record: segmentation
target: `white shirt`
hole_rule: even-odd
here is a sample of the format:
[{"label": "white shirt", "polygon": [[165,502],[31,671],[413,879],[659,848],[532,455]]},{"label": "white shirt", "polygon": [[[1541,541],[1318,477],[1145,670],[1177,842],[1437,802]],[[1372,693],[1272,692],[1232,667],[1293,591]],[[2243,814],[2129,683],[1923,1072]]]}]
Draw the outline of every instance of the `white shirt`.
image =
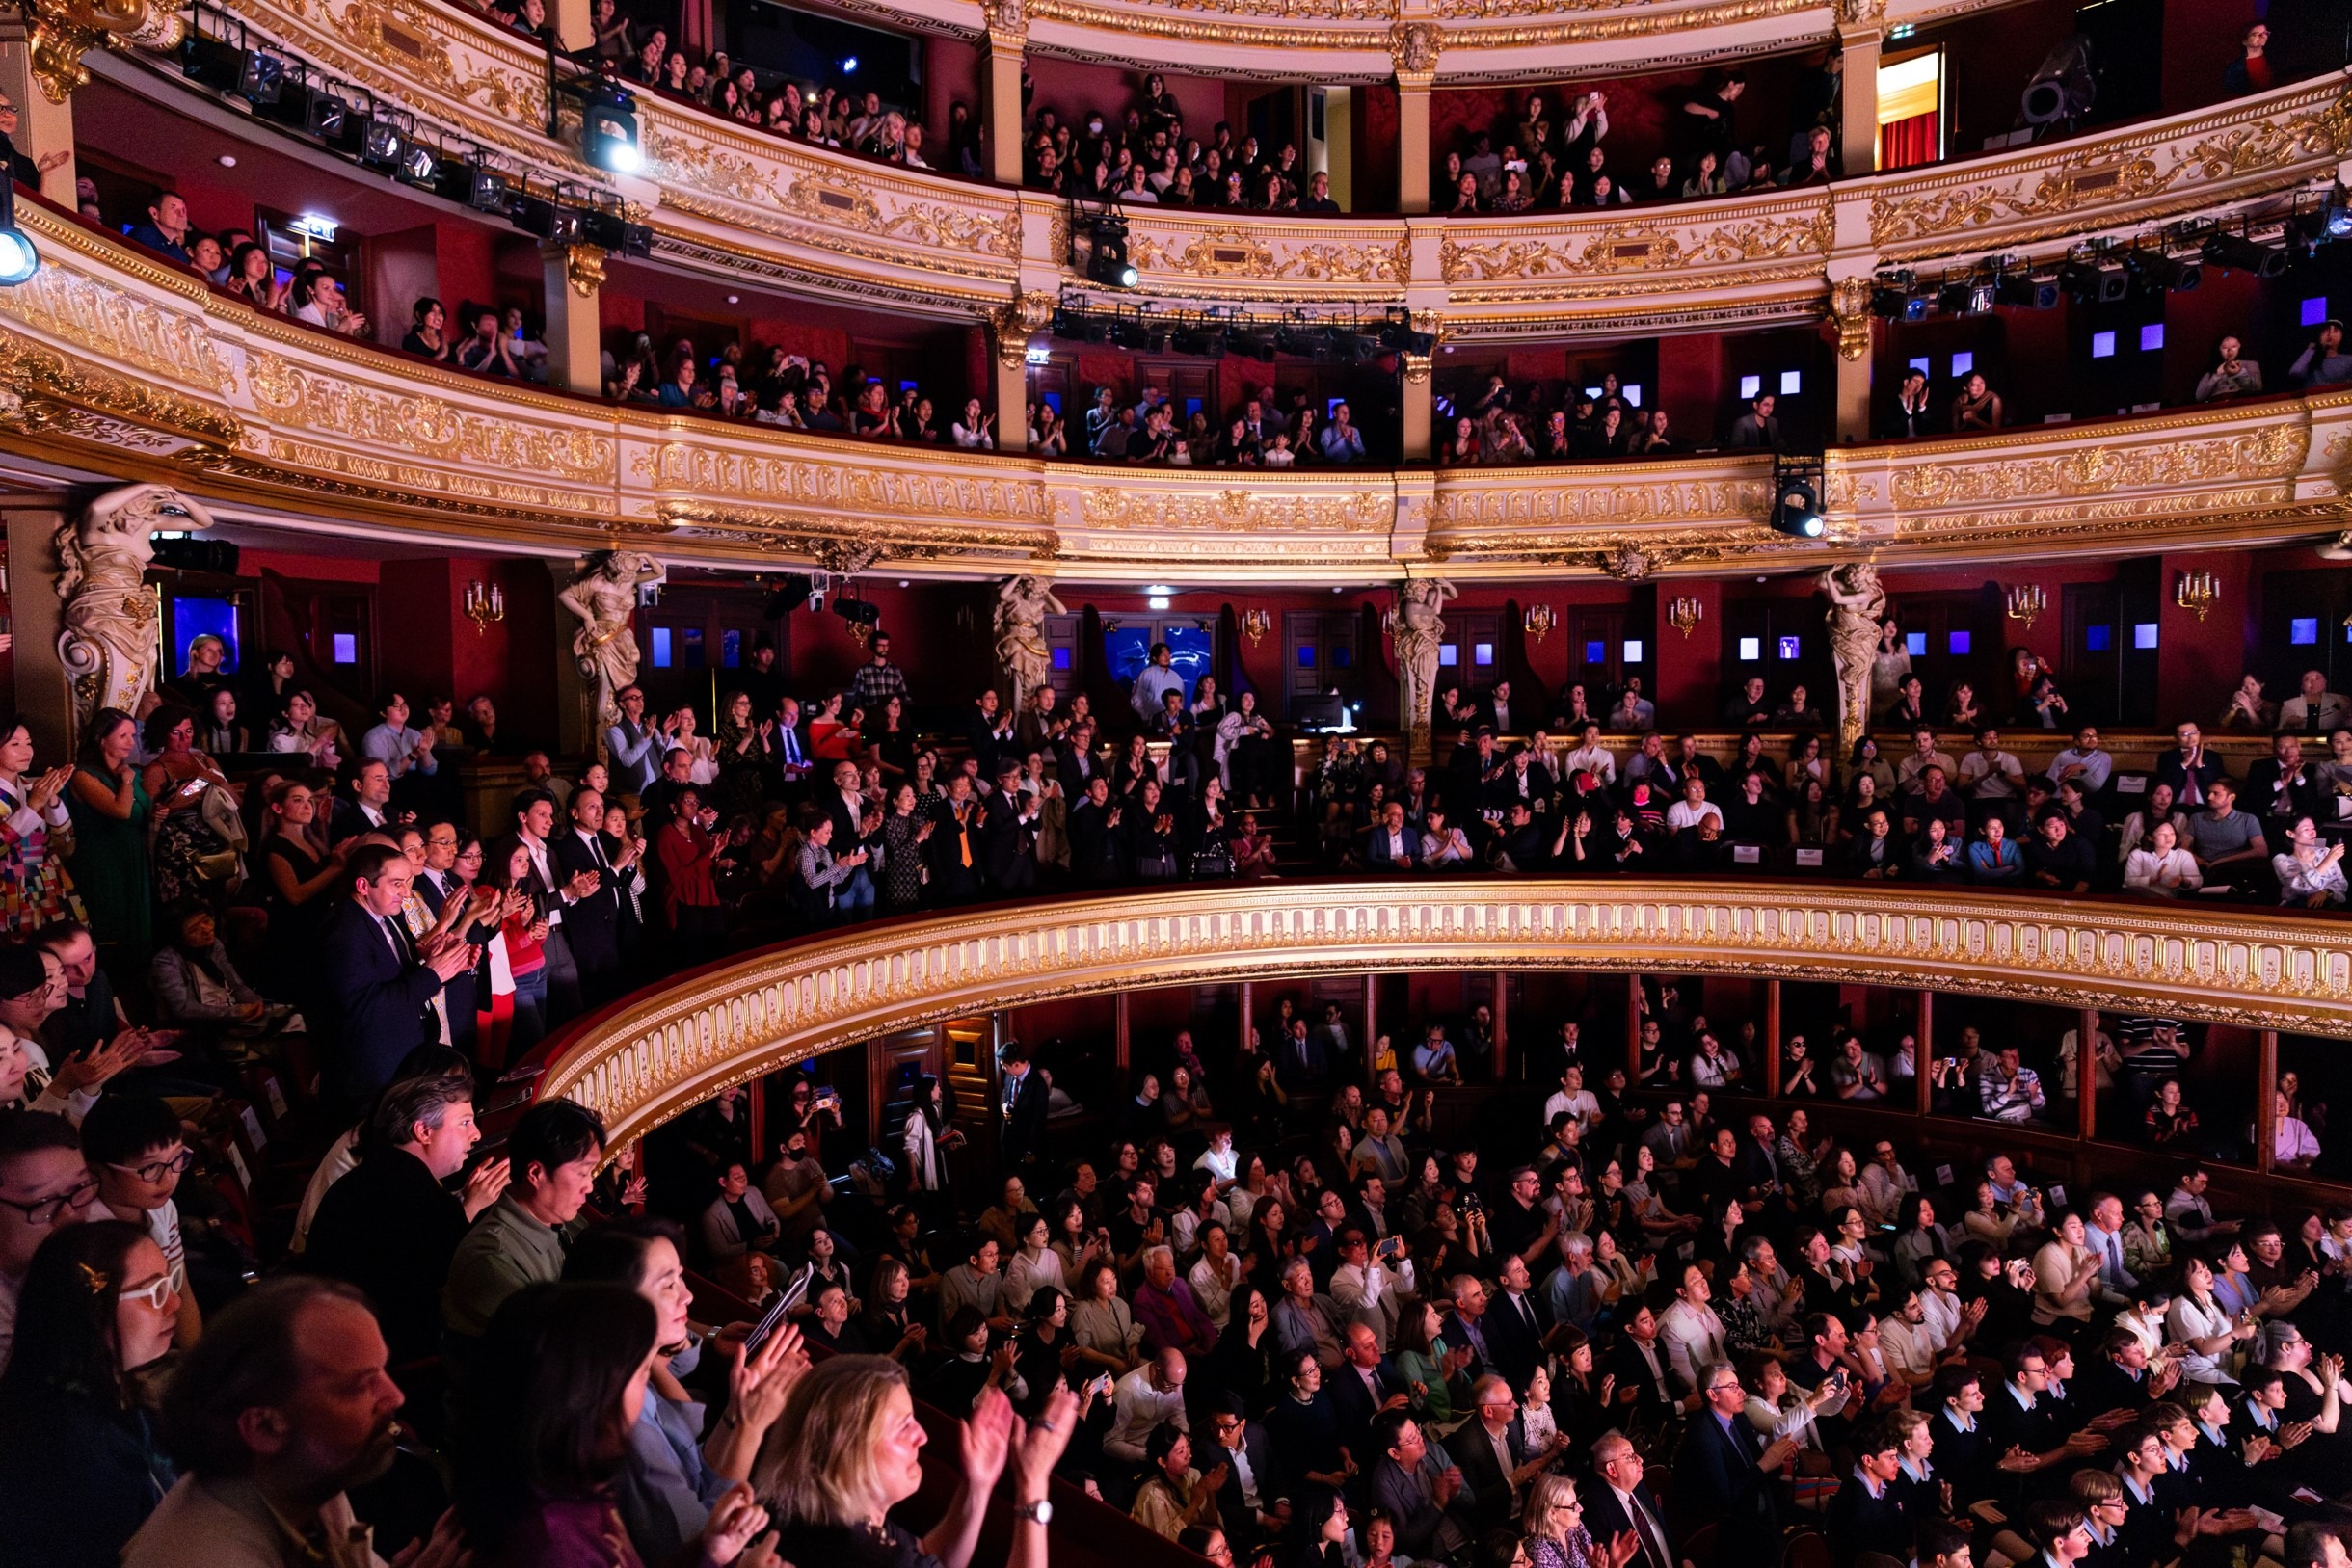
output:
[{"label": "white shirt", "polygon": [[1940,1352],[1952,1343],[1962,1318],[1962,1308],[1958,1297],[1931,1289],[1922,1289],[1920,1295],[1925,1316],[1924,1328],[1934,1332],[1936,1349]]},{"label": "white shirt", "polygon": [[1709,1362],[1728,1360],[1723,1321],[1711,1307],[1694,1307],[1686,1301],[1676,1300],[1660,1318],[1658,1338],[1667,1349],[1671,1369],[1681,1387],[1697,1390],[1699,1371]]},{"label": "white shirt", "polygon": [[1572,777],[1576,771],[1591,772],[1604,786],[1614,786],[1617,781],[1617,766],[1614,754],[1604,747],[1595,745],[1589,747],[1580,747],[1564,755],[1561,759],[1564,777]]},{"label": "white shirt", "polygon": [[1179,1429],[1189,1432],[1189,1420],[1181,1389],[1161,1391],[1150,1382],[1157,1363],[1149,1363],[1122,1376],[1113,1387],[1114,1417],[1111,1431],[1103,1439],[1103,1449],[1135,1463],[1146,1462],[1145,1445],[1153,1428],[1163,1422],[1173,1422]]},{"label": "white shirt", "polygon": [[1205,1254],[1194,1263],[1186,1277],[1195,1300],[1209,1320],[1221,1331],[1229,1322],[1231,1291],[1242,1282],[1243,1273],[1239,1255],[1228,1252],[1225,1277],[1217,1273],[1211,1259]]},{"label": "white shirt", "polygon": [[1548,1129],[1554,1117],[1564,1112],[1572,1114],[1580,1121],[1590,1124],[1601,1121],[1601,1113],[1596,1098],[1590,1090],[1580,1089],[1573,1094],[1564,1089],[1550,1096],[1543,1108],[1543,1125]]},{"label": "white shirt", "polygon": [[1712,801],[1702,801],[1695,805],[1687,800],[1674,802],[1668,811],[1666,821],[1670,830],[1678,831],[1698,826],[1705,818],[1714,817],[1720,830],[1722,823],[1720,811]]}]

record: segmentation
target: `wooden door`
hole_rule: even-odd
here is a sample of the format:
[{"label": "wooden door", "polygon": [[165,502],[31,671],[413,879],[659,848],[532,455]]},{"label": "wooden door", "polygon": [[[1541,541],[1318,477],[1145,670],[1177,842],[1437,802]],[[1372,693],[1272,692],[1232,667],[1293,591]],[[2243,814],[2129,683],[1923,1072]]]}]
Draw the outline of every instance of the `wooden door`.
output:
[{"label": "wooden door", "polygon": [[1285,673],[1282,686],[1283,717],[1289,721],[1304,704],[1336,694],[1347,703],[1363,701],[1364,676],[1358,653],[1359,617],[1352,611],[1285,611],[1284,616]]},{"label": "wooden door", "polygon": [[2069,704],[2070,729],[2084,723],[2117,723],[2121,716],[2124,664],[2121,649],[2129,629],[2121,624],[2117,584],[2110,582],[2066,584],[2063,590],[2063,651],[2060,663],[2060,683]]}]

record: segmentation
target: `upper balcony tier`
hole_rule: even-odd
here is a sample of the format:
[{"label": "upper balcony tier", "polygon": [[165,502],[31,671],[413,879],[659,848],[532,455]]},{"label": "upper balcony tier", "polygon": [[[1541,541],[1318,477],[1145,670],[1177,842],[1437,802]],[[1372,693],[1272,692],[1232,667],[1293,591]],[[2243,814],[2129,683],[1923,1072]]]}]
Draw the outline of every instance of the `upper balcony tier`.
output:
[{"label": "upper balcony tier", "polygon": [[[1765,194],[1600,211],[1377,218],[1136,208],[1130,243],[1139,286],[1118,299],[1351,313],[1409,308],[1451,338],[1716,331],[1734,323],[1804,320],[1860,311],[1859,296],[1832,300],[1832,287],[1891,264],[1924,266],[1998,254],[2046,260],[2096,235],[2134,236],[2188,214],[2233,218],[2334,182],[2352,150],[2352,90],[2339,74],[2104,132],[1949,164]],[[624,178],[588,167],[569,143],[546,136],[546,61],[526,40],[452,7],[407,0],[233,0],[256,37],[414,109],[423,123],[490,150],[519,174],[606,188],[652,227],[655,263],[722,279],[873,303],[935,318],[992,321],[1008,334],[1036,332],[1059,296],[1087,286],[1072,261],[1070,211],[1059,199],[789,142],[655,93],[638,99],[645,174]],[[93,67],[152,96],[159,78],[124,57],[93,55]],[[1830,8],[1743,4],[1742,14],[1828,17]],[[1625,6],[1644,17],[1709,15],[1723,7]],[[1143,16],[1161,9],[1138,0],[1108,9]],[[1574,9],[1569,21],[1617,12]]]},{"label": "upper balcony tier", "polygon": [[1759,453],[1542,467],[1234,473],[1051,463],[1018,455],[867,443],[588,399],[464,375],[262,313],[119,240],[26,200],[17,211],[48,260],[29,283],[0,292],[0,423],[13,451],[63,475],[174,482],[233,517],[385,527],[403,537],[544,553],[630,541],[669,560],[768,567],[805,561],[851,571],[887,559],[901,575],[965,576],[1021,570],[1105,583],[1265,581],[1366,584],[1424,571],[1492,579],[1818,570],[1835,559],[1981,560],[2313,539],[2342,531],[2352,511],[2352,389],[1928,441],[1836,448],[1828,457],[1829,538],[1799,542],[1765,526],[1769,460]]}]

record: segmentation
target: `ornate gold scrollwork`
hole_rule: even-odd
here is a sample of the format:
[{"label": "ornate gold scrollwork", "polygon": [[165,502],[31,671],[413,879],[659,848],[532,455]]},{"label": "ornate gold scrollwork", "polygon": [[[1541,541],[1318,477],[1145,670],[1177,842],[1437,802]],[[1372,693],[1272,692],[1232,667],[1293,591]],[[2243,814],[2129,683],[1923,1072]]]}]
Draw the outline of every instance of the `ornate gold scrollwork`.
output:
[{"label": "ornate gold scrollwork", "polygon": [[601,247],[587,244],[574,244],[562,248],[562,258],[566,278],[573,293],[584,301],[594,299],[604,281],[605,253]]},{"label": "ornate gold scrollwork", "polygon": [[1868,356],[1871,345],[1871,325],[1870,305],[1873,280],[1867,277],[1853,277],[1833,281],[1831,291],[1831,311],[1839,332],[1839,353],[1846,360],[1858,362]]},{"label": "ornate gold scrollwork", "polygon": [[48,100],[62,104],[90,78],[82,58],[92,48],[134,46],[161,50],[177,48],[186,27],[176,9],[146,0],[22,0],[30,36],[32,72]]},{"label": "ornate gold scrollwork", "polygon": [[1390,28],[1388,47],[1398,73],[1425,74],[1434,72],[1444,41],[1443,30],[1435,24],[1424,22],[1399,22]]}]

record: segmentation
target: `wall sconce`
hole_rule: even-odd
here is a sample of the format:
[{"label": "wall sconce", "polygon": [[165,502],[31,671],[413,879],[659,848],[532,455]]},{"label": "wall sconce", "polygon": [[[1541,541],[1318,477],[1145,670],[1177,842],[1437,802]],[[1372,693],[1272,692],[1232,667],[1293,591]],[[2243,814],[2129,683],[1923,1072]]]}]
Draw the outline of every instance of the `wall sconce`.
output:
[{"label": "wall sconce", "polygon": [[1703,602],[1694,597],[1678,596],[1668,604],[1667,622],[1687,640],[1703,619]]},{"label": "wall sconce", "polygon": [[494,583],[486,590],[479,578],[468,582],[463,600],[463,613],[475,625],[478,636],[486,634],[488,625],[503,621],[505,614],[502,587]]},{"label": "wall sconce", "polygon": [[2221,596],[2221,583],[2211,571],[2200,570],[2180,573],[2176,585],[2176,603],[2178,607],[2194,612],[2202,624]]},{"label": "wall sconce", "polygon": [[2046,595],[2040,584],[2011,586],[2006,595],[2005,612],[2008,619],[2021,621],[2030,631],[2037,618],[2046,610]]},{"label": "wall sconce", "polygon": [[1556,624],[1554,612],[1547,604],[1536,603],[1526,609],[1523,616],[1523,629],[1540,645]]},{"label": "wall sconce", "polygon": [[1271,614],[1262,606],[1253,606],[1242,612],[1239,621],[1239,629],[1247,636],[1254,650],[1271,629]]}]

